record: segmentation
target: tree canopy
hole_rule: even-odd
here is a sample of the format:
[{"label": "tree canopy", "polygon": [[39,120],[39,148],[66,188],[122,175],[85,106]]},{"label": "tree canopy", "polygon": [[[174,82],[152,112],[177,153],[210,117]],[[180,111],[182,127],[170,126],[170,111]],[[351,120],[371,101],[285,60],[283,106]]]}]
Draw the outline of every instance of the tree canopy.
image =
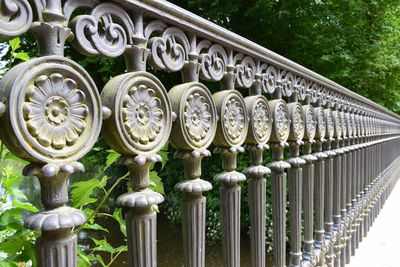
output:
[{"label": "tree canopy", "polygon": [[329,78],[348,88],[377,102],[400,114],[400,92],[397,90],[400,84],[400,0],[173,0],[172,2],[222,26]]}]

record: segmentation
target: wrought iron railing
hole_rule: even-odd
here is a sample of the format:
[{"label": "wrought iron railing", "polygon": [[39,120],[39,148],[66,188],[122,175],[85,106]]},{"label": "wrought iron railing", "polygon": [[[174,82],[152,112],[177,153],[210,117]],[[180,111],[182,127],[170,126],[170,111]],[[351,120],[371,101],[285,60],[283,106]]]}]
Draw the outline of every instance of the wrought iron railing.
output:
[{"label": "wrought iron railing", "polygon": [[[101,130],[110,146],[121,154],[120,162],[129,167],[132,191],[117,198],[117,204],[130,209],[126,216],[130,266],[156,266],[156,214],[150,206],[163,203],[163,196],[149,189],[149,166],[161,159],[157,152],[169,141],[178,152],[176,156],[184,162],[186,179],[174,187],[182,193],[184,266],[205,266],[205,192],[212,188],[209,177],[201,178],[202,159],[212,154],[207,149],[212,142],[218,148],[212,153],[221,153],[223,170],[213,178],[221,182],[220,196],[222,215],[224,266],[240,266],[240,215],[241,189],[238,182],[248,179],[248,193],[250,209],[252,266],[265,266],[265,245],[266,175],[270,173],[272,195],[274,266],[286,266],[286,186],[288,190],[290,217],[290,266],[344,266],[368,230],[399,175],[400,117],[377,104],[293,62],[165,1],[148,0],[144,1],[130,0],[101,1],[91,0],[1,0],[0,5],[0,36],[5,37],[19,36],[29,30],[35,35],[39,46],[39,56],[13,68],[6,73],[0,83],[1,139],[13,153],[31,162],[23,173],[37,176],[40,181],[44,210],[26,218],[25,224],[28,229],[43,231],[37,242],[39,266],[76,266],[77,237],[70,230],[86,220],[81,211],[68,207],[68,175],[85,169],[77,161],[92,148]],[[113,58],[124,55],[126,63],[126,72],[110,80],[100,94],[88,72],[75,62],[63,56],[66,41],[83,54]],[[168,91],[153,74],[146,71],[147,62],[155,69],[182,73],[182,81]],[[236,171],[237,153],[250,153],[251,165],[241,173]],[[220,90],[213,95],[200,80],[220,82]],[[272,149],[273,162],[263,165],[263,151]],[[284,160],[284,151],[288,147],[291,158]]]}]

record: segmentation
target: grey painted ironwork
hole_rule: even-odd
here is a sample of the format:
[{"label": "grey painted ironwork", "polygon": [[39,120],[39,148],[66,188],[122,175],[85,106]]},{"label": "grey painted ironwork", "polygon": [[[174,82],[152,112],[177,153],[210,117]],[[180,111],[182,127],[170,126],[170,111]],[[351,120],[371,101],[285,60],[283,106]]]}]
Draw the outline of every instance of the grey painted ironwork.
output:
[{"label": "grey painted ironwork", "polygon": [[[164,197],[150,189],[149,167],[161,159],[157,153],[169,141],[177,151],[176,158],[183,160],[185,179],[174,187],[183,192],[182,207],[184,266],[205,266],[206,199],[202,193],[211,190],[213,184],[201,178],[202,159],[212,153],[206,149],[213,143],[222,160],[222,171],[214,179],[220,182],[224,266],[240,266],[240,219],[241,189],[237,182],[248,180],[252,266],[265,266],[266,198],[266,175],[271,173],[273,224],[274,266],[286,266],[286,246],[290,245],[290,266],[345,266],[370,228],[398,178],[400,170],[400,116],[301,66],[166,1],[115,0],[111,1],[77,0],[0,0],[0,37],[11,38],[29,31],[33,33],[39,45],[39,56],[16,66],[6,73],[0,83],[0,138],[12,152],[31,163],[24,171],[25,175],[38,176],[41,186],[42,200],[45,210],[27,217],[24,224],[28,229],[43,231],[37,242],[39,266],[77,266],[77,236],[70,231],[87,220],[81,211],[68,207],[68,175],[84,171],[84,166],[76,161],[90,151],[101,131],[111,147],[122,155],[118,162],[128,167],[132,191],[118,197],[117,204],[129,210],[126,216],[129,266],[157,266],[156,231],[156,214],[151,207],[163,203]],[[89,74],[77,63],[64,57],[64,47],[68,43],[81,54],[115,58],[124,55],[127,72],[110,79],[100,94]],[[157,77],[147,71],[149,65],[154,69],[169,72],[181,72],[182,80],[170,89],[165,87]],[[251,164],[242,173],[236,172],[236,157],[239,152],[250,153]],[[286,241],[286,189],[289,193],[290,229],[289,245]],[[221,89],[212,95],[201,80],[220,83]],[[272,148],[273,161],[265,167],[262,161],[264,151],[269,148],[267,144]],[[290,158],[284,161],[284,149],[289,146]]]}]

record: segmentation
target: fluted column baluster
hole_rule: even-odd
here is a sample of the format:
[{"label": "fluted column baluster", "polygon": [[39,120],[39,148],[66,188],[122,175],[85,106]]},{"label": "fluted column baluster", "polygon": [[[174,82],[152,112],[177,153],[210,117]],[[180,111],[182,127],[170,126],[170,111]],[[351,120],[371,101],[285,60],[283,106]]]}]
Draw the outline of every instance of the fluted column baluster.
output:
[{"label": "fluted column baluster", "polygon": [[305,124],[305,131],[303,151],[303,155],[301,158],[306,162],[303,168],[302,199],[303,197],[303,220],[304,224],[303,231],[303,266],[307,266],[310,264],[315,264],[314,243],[314,167],[314,162],[318,159],[313,155],[311,155],[312,151],[312,146],[316,132],[316,122],[314,118],[314,112],[313,108],[310,104],[310,95],[306,94],[303,109]]},{"label": "fluted column baluster", "polygon": [[320,107],[316,107],[314,110],[315,117],[317,122],[317,127],[315,149],[316,153],[314,155],[317,159],[314,165],[315,167],[315,179],[314,190],[315,222],[315,230],[314,245],[316,252],[317,259],[316,257],[317,266],[323,266],[324,262],[325,247],[324,240],[324,187],[325,165],[326,154],[322,152],[323,148],[322,145],[324,140],[326,129],[326,122],[325,122],[323,109]]},{"label": "fluted column baluster", "polygon": [[326,135],[326,140],[324,144],[324,153],[328,156],[325,162],[324,187],[324,237],[327,249],[325,257],[327,267],[333,266],[333,252],[334,248],[331,242],[333,235],[333,159],[337,154],[331,150],[331,144],[333,140],[334,130],[334,125],[333,116],[328,103],[328,107],[325,110],[325,116],[327,128]]},{"label": "fluted column baluster", "polygon": [[[272,118],[270,109],[268,104],[268,100],[263,96],[259,95],[245,97],[245,101],[249,116],[254,119],[250,122],[249,129],[245,143],[247,149],[250,153],[250,158],[251,166],[245,168],[243,172],[248,176],[248,185],[250,220],[251,254],[251,267],[264,267],[266,263],[265,255],[266,225],[265,217],[266,211],[266,185],[265,176],[271,172],[269,168],[262,165],[264,149],[268,149],[267,141],[268,143],[272,129]],[[260,92],[256,88],[252,88],[252,92]]]},{"label": "fluted column baluster", "polygon": [[284,161],[284,148],[286,145],[286,141],[289,136],[289,126],[290,128],[289,112],[286,103],[281,99],[281,88],[279,84],[274,93],[276,99],[269,102],[269,103],[273,118],[273,126],[270,144],[273,162],[267,165],[271,170],[271,181],[273,225],[274,266],[278,267],[282,267],[286,266],[286,176],[285,169],[290,168],[290,164]]},{"label": "fluted column baluster", "polygon": [[341,245],[342,240],[341,236],[342,232],[341,217],[341,208],[342,196],[345,192],[342,189],[342,159],[344,152],[340,147],[340,145],[342,138],[343,127],[342,122],[340,117],[340,113],[338,105],[340,103],[336,103],[335,107],[335,111],[333,112],[334,130],[334,135],[333,148],[336,154],[336,155],[333,159],[333,233],[334,237],[332,240],[332,246],[334,246],[334,266],[339,267],[341,262]]}]

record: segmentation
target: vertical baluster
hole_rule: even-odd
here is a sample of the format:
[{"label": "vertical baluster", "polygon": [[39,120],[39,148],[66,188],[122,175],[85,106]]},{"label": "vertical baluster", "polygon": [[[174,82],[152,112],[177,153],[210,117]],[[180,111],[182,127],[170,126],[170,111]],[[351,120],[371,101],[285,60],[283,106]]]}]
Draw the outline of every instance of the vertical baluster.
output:
[{"label": "vertical baluster", "polygon": [[[61,267],[77,267],[77,235],[71,230],[84,223],[86,218],[83,212],[68,206],[68,176],[73,173],[85,171],[83,165],[76,161],[89,152],[96,141],[100,132],[104,110],[108,115],[110,110],[102,109],[98,92],[95,83],[87,72],[75,62],[64,57],[64,46],[66,41],[72,34],[63,12],[63,4],[60,0],[44,3],[40,12],[44,16],[31,26],[33,12],[27,1],[9,2],[1,12],[1,17],[6,17],[0,28],[1,36],[11,36],[24,33],[30,28],[34,34],[39,46],[39,57],[20,64],[9,70],[1,79],[0,90],[2,101],[8,100],[0,105],[1,118],[0,123],[2,130],[0,135],[3,143],[17,156],[32,163],[24,168],[23,174],[38,176],[41,188],[41,200],[45,210],[28,216],[24,221],[25,228],[41,232],[41,236],[36,241],[38,266]],[[71,114],[80,114],[75,117]]]},{"label": "vertical baluster", "polygon": [[356,231],[357,223],[356,225],[357,213],[357,190],[358,168],[358,152],[359,148],[357,144],[358,140],[358,136],[355,118],[355,114],[353,113],[352,112],[351,116],[353,131],[353,142],[354,150],[352,154],[352,175],[351,179],[352,197],[352,211],[351,240],[351,255],[353,256],[355,255],[356,243]]},{"label": "vertical baluster", "polygon": [[303,158],[306,163],[303,167],[303,207],[304,236],[303,245],[303,266],[308,266],[308,264],[315,264],[314,256],[315,257],[313,244],[314,245],[313,231],[314,227],[314,163],[317,159],[315,156],[311,155],[312,151],[312,144],[314,140],[316,129],[316,123],[314,119],[314,111],[311,105],[309,105],[310,101],[310,95],[306,94],[304,102],[303,111],[305,119],[305,134],[302,160]]},{"label": "vertical baluster", "polygon": [[335,106],[335,111],[333,112],[334,132],[334,136],[333,147],[336,155],[333,159],[333,223],[334,239],[332,240],[334,248],[334,266],[339,267],[341,258],[341,202],[343,193],[341,184],[342,182],[342,157],[344,153],[343,149],[340,149],[340,143],[342,139],[342,127],[339,108],[337,102]]},{"label": "vertical baluster", "polygon": [[221,207],[221,219],[223,239],[223,255],[225,267],[240,266],[240,214],[241,188],[237,183],[246,179],[245,175],[236,171],[236,157],[239,152],[245,152],[241,146],[244,142],[247,135],[249,120],[244,100],[241,94],[235,90],[235,81],[236,75],[234,72],[234,59],[232,50],[228,50],[226,72],[221,82],[221,87],[226,90],[217,92],[212,96],[217,107],[218,115],[220,119],[216,136],[214,143],[217,147],[215,151],[221,154],[222,162],[223,172],[215,176],[214,179],[223,183],[220,189]]},{"label": "vertical baluster", "polygon": [[291,157],[287,162],[292,166],[288,171],[289,208],[290,216],[290,266],[300,266],[301,262],[301,230],[302,196],[302,166],[306,163],[304,159],[300,158],[300,145],[304,143],[302,141],[304,134],[304,118],[303,109],[300,103],[298,103],[298,89],[296,85],[295,89],[290,98],[290,103],[288,105],[289,113],[291,120],[290,134],[288,139],[289,141],[289,149]]},{"label": "vertical baluster", "polygon": [[124,55],[128,72],[113,78],[105,86],[101,95],[103,103],[113,112],[110,118],[105,122],[104,133],[106,140],[111,147],[122,155],[118,163],[128,166],[132,191],[117,197],[117,205],[129,209],[125,216],[127,231],[128,255],[128,265],[138,267],[148,267],[157,265],[157,253],[156,242],[157,220],[156,213],[151,206],[161,204],[164,199],[162,195],[150,189],[150,181],[149,170],[154,163],[161,161],[161,157],[157,153],[166,143],[170,134],[173,114],[170,101],[166,90],[160,81],[153,75],[146,72],[146,62],[150,51],[146,46],[146,41],[143,31],[143,13],[135,13],[134,29],[135,43],[126,48]]},{"label": "vertical baluster", "polygon": [[173,87],[168,93],[172,104],[172,109],[176,116],[174,123],[170,140],[172,145],[177,151],[175,157],[179,159],[183,160],[185,177],[187,179],[175,185],[176,190],[183,192],[182,207],[182,221],[183,243],[184,259],[183,266],[188,267],[205,267],[206,206],[206,198],[202,193],[212,189],[211,183],[201,178],[202,158],[212,155],[207,149],[214,139],[217,129],[217,110],[210,92],[207,87],[199,82],[199,70],[200,66],[197,45],[197,39],[195,34],[190,34],[188,41],[190,45],[188,59],[183,66],[181,73],[182,77],[184,83]]},{"label": "vertical baluster", "polygon": [[315,115],[317,123],[316,139],[315,148],[316,153],[314,155],[318,159],[315,163],[315,179],[314,192],[315,220],[315,239],[314,245],[316,250],[317,262],[317,266],[323,266],[324,262],[324,255],[325,251],[324,240],[324,187],[325,165],[326,154],[322,152],[322,143],[324,140],[326,129],[326,122],[325,122],[323,109],[319,107],[320,103],[318,100],[317,106],[314,110]]},{"label": "vertical baluster", "polygon": [[[250,153],[251,166],[242,171],[249,177],[248,184],[250,223],[251,251],[251,267],[264,267],[266,263],[265,258],[265,244],[266,224],[265,220],[266,198],[266,186],[265,175],[270,173],[270,169],[262,165],[264,149],[268,149],[267,143],[271,135],[272,125],[272,119],[267,99],[259,94],[254,96],[246,97],[245,101],[248,112],[250,118],[254,118],[249,125],[249,129],[246,140],[246,147]],[[251,92],[256,94],[259,90],[253,87]],[[256,83],[257,88],[261,83]]]},{"label": "vertical baluster", "polygon": [[283,153],[289,133],[290,122],[289,117],[289,112],[286,103],[280,99],[282,95],[281,81],[278,81],[275,89],[274,96],[275,100],[270,101],[269,103],[273,118],[273,128],[270,142],[270,146],[272,150],[272,156],[273,162],[267,165],[271,170],[271,180],[272,202],[273,226],[274,266],[282,267],[286,265],[286,174],[284,170],[291,167],[287,162],[283,161],[284,157]]},{"label": "vertical baluster", "polygon": [[346,115],[345,111],[347,107],[341,107],[344,109],[340,113],[340,117],[342,128],[342,139],[340,143],[340,148],[341,146],[344,152],[342,156],[341,167],[342,172],[341,173],[341,189],[340,187],[341,195],[340,207],[341,221],[341,244],[340,265],[342,267],[344,267],[346,263],[346,251],[347,229],[347,210],[346,206],[347,190],[348,190],[347,185],[347,159],[349,150],[346,145],[348,138],[348,126],[346,123]]},{"label": "vertical baluster", "polygon": [[[353,154],[354,150],[352,145],[353,141],[353,129],[351,116],[351,112],[346,112],[346,121],[348,136],[349,137],[346,141],[346,146],[348,151],[347,158],[346,186],[346,223],[347,221],[346,228],[346,264],[350,263],[351,249],[351,238],[352,216],[352,189],[353,167],[354,169],[353,162]],[[350,106],[347,110],[350,111]]]},{"label": "vertical baluster", "polygon": [[334,125],[332,112],[330,108],[330,104],[329,101],[325,110],[325,118],[327,127],[326,136],[326,140],[324,144],[324,153],[326,153],[328,157],[325,161],[324,191],[324,231],[325,229],[324,237],[327,248],[326,258],[325,256],[327,266],[333,266],[333,247],[331,241],[333,234],[333,197],[333,159],[337,153],[331,150],[331,144],[333,140],[334,130]]}]

